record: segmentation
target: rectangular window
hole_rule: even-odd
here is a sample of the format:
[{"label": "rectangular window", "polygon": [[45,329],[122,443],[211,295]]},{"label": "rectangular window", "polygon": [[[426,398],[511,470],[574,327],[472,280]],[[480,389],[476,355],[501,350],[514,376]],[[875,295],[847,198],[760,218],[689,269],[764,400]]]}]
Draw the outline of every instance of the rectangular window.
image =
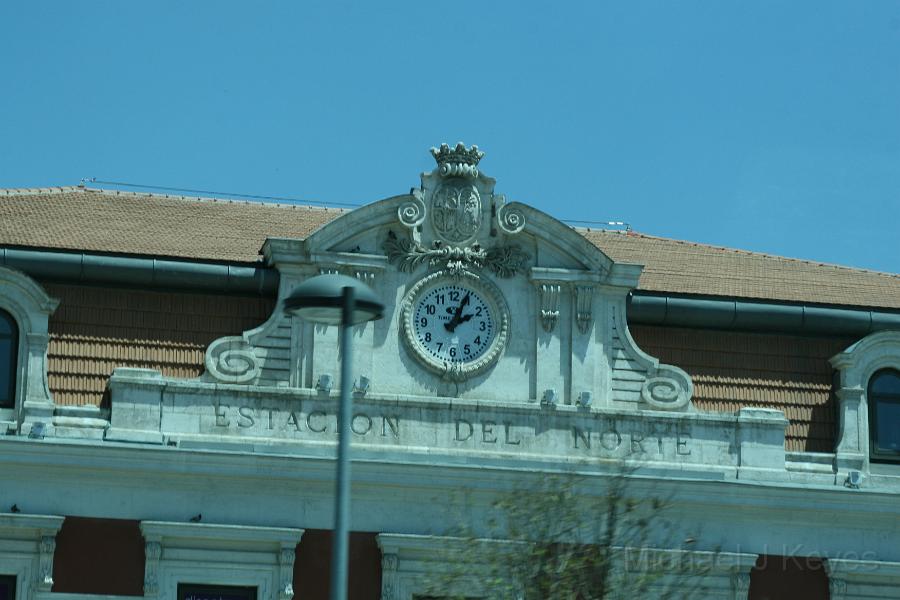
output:
[{"label": "rectangular window", "polygon": [[15,600],[16,594],[16,576],[8,575],[0,575],[0,600]]},{"label": "rectangular window", "polygon": [[177,596],[178,600],[257,600],[257,587],[228,586],[201,584],[178,584]]}]

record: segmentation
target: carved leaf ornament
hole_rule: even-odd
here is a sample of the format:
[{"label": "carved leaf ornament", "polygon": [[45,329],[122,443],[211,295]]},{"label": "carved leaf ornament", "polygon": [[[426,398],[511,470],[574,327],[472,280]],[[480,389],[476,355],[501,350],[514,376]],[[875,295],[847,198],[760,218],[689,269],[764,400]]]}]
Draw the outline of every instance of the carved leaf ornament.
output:
[{"label": "carved leaf ornament", "polygon": [[389,231],[387,238],[382,246],[390,262],[396,265],[400,271],[410,273],[423,264],[431,266],[443,266],[453,273],[458,273],[468,267],[486,268],[501,278],[509,278],[525,270],[529,255],[516,245],[496,246],[486,250],[477,243],[467,247],[444,246],[440,241],[435,241],[432,248],[426,248],[408,238],[404,239],[397,236],[393,231]]}]

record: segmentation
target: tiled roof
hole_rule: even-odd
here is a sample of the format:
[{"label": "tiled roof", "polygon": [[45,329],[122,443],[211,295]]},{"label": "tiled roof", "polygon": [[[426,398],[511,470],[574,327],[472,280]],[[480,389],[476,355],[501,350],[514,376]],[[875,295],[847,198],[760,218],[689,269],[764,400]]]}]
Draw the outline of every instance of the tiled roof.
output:
[{"label": "tiled roof", "polygon": [[790,423],[786,432],[786,447],[787,451],[833,452],[836,426],[835,398],[832,392],[832,368],[828,360],[855,340],[849,337],[812,337],[633,325],[629,328],[638,346],[664,363],[674,364],[688,372],[694,384],[693,404],[701,412],[733,413],[743,407],[775,408],[783,411]]},{"label": "tiled roof", "polygon": [[0,190],[0,245],[7,245],[170,257],[231,262],[257,262],[260,248],[267,237],[303,238],[321,225],[343,214],[344,210],[292,205],[96,190],[73,187],[31,190]]},{"label": "tiled roof", "polygon": [[[258,261],[258,251],[266,237],[304,237],[321,225],[343,214],[344,210],[302,206],[87,189],[77,187],[18,190],[0,190],[0,246],[20,246],[249,263]],[[900,309],[900,276],[661,238],[635,233],[577,230],[615,261],[645,264],[638,289],[655,292]]]},{"label": "tiled roof", "polygon": [[750,299],[900,309],[900,275],[884,273],[746,251],[661,238],[631,232],[627,234],[581,230],[583,234],[615,261],[645,264],[638,288],[647,291],[745,298]]}]

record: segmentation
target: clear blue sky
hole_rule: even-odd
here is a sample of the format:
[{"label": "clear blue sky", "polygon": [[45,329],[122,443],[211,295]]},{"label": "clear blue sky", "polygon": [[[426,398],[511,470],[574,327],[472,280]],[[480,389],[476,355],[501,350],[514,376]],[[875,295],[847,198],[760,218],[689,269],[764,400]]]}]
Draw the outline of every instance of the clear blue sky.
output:
[{"label": "clear blue sky", "polygon": [[442,142],[476,143],[487,153],[482,170],[498,179],[498,191],[564,219],[623,220],[650,234],[900,273],[900,1],[831,2],[823,0],[548,2],[51,2],[6,0],[0,4],[0,187],[74,185],[83,177],[157,185],[363,204],[409,190],[433,163],[427,149]]}]

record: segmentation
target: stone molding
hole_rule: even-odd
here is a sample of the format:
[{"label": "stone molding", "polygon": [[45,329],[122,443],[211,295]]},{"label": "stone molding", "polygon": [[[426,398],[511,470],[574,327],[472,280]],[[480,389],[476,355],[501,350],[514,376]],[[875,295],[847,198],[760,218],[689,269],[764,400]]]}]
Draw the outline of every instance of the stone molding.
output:
[{"label": "stone molding", "polygon": [[55,516],[20,514],[8,514],[0,513],[0,572],[16,575],[21,587],[21,598],[27,598],[38,592],[49,592],[53,585],[53,564],[57,533],[62,526],[65,517]]},{"label": "stone molding", "polygon": [[[49,342],[48,324],[49,318],[58,307],[59,301],[49,296],[38,283],[23,273],[4,267],[0,267],[0,308],[10,314],[16,322],[19,332],[18,355],[16,377],[16,401],[11,420],[18,422],[20,431],[25,434],[29,433],[34,422],[44,423],[44,432],[49,433],[52,428],[51,420],[54,404],[47,378],[47,353]],[[5,411],[0,408],[0,420],[8,420],[2,415]]]},{"label": "stone molding", "polygon": [[875,560],[858,560],[830,558],[824,564],[829,577],[830,596],[832,600],[853,600],[857,598],[871,598],[900,599],[900,563]]},{"label": "stone molding", "polygon": [[142,521],[140,527],[145,540],[145,569],[144,596],[148,598],[174,598],[178,584],[201,581],[223,585],[255,586],[258,590],[258,597],[290,600],[294,595],[293,569],[296,547],[304,533],[303,529],[180,522]]},{"label": "stone molding", "polygon": [[835,452],[835,465],[839,482],[845,479],[849,470],[869,471],[870,438],[867,396],[868,383],[873,374],[882,369],[889,368],[900,369],[900,331],[882,331],[866,336],[829,360],[831,365],[840,372],[840,384],[836,393],[838,400],[838,433]]}]

